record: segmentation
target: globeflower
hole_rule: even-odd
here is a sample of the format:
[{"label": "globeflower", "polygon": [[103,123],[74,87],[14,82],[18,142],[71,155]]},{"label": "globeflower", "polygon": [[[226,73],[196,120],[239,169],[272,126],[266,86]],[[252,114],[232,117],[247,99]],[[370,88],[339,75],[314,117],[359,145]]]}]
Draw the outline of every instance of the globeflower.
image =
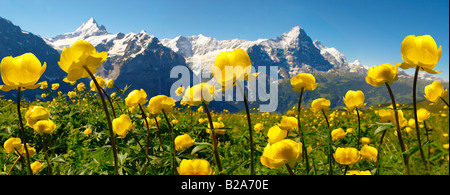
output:
[{"label": "globeflower", "polygon": [[374,147],[370,146],[366,144],[361,149],[360,153],[362,158],[371,161],[376,162],[377,160],[378,150]]},{"label": "globeflower", "polygon": [[338,140],[345,137],[347,133],[341,128],[337,128],[339,129],[335,129],[331,132],[332,138],[333,141]]},{"label": "globeflower", "polygon": [[258,73],[251,74],[251,61],[249,56],[245,50],[238,48],[231,51],[220,52],[215,59],[214,66],[211,66],[211,73],[216,80],[227,90],[238,82],[245,80],[250,80],[255,79]]},{"label": "globeflower", "polygon": [[77,85],[77,89],[78,91],[82,91],[86,90],[85,84],[82,82]]},{"label": "globeflower", "polygon": [[128,94],[128,95],[125,99],[125,104],[129,107],[134,107],[144,105],[147,101],[147,96],[146,92],[142,89],[138,90],[134,90]]},{"label": "globeflower", "polygon": [[313,101],[311,105],[311,110],[314,112],[321,112],[323,110],[325,112],[329,110],[330,109],[329,107],[331,104],[330,100],[328,100],[324,98],[318,98]]},{"label": "globeflower", "polygon": [[45,133],[45,134],[49,134],[53,132],[56,128],[56,124],[53,121],[49,120],[38,120],[33,126],[34,131],[39,134],[42,135]]},{"label": "globeflower", "polygon": [[31,165],[30,165],[33,172],[33,174],[35,174],[42,170],[44,166],[43,164],[38,161],[34,161],[36,162],[31,163]]},{"label": "globeflower", "polygon": [[272,169],[278,168],[286,164],[289,164],[289,166],[294,166],[297,161],[301,160],[302,156],[302,143],[300,142],[298,143],[292,140],[288,139],[283,140],[279,141],[272,144],[268,143],[264,149],[263,154],[260,158],[261,163],[266,166]]},{"label": "globeflower", "polygon": [[52,90],[56,90],[60,87],[59,83],[56,83],[52,84],[51,90],[52,88]]},{"label": "globeflower", "polygon": [[62,70],[69,74],[67,76],[64,80],[65,82],[75,81],[81,78],[90,77],[89,73],[85,70],[86,68],[93,74],[97,73],[97,68],[106,61],[107,56],[107,52],[97,52],[95,48],[92,44],[87,41],[82,40],[78,40],[72,44],[70,48],[64,48],[61,54],[60,60],[58,64]]},{"label": "globeflower", "polygon": [[174,100],[170,97],[168,97],[164,95],[157,95],[159,96],[152,97],[149,102],[147,109],[151,115],[157,114],[163,111],[166,112],[170,112],[175,104],[175,100]]},{"label": "globeflower", "polygon": [[275,143],[284,139],[287,135],[287,130],[284,130],[279,127],[280,126],[274,125],[276,126],[271,127],[268,132],[267,134],[268,138],[268,142],[271,144]]},{"label": "globeflower", "polygon": [[447,89],[444,90],[444,88],[441,82],[437,81],[435,81],[430,84],[426,86],[424,90],[425,94],[425,98],[433,104],[437,104],[441,99],[447,104],[448,104],[443,98],[447,93]]},{"label": "globeflower", "polygon": [[195,139],[192,139],[188,134],[184,134],[176,137],[174,142],[175,144],[175,148],[176,150],[180,150],[184,148],[187,148],[194,145]]},{"label": "globeflower", "polygon": [[423,122],[429,118],[430,118],[431,114],[428,110],[424,108],[420,108],[417,112],[418,123],[419,122]]},{"label": "globeflower", "polygon": [[392,85],[394,81],[398,80],[398,67],[390,64],[389,63],[385,63],[375,67],[371,67],[369,70],[367,75],[365,79],[367,83],[373,86],[380,86],[385,84],[386,83],[390,85]]},{"label": "globeflower", "polygon": [[442,46],[437,47],[435,40],[429,35],[418,36],[410,35],[405,37],[401,45],[401,55],[404,62],[402,63],[398,63],[399,67],[403,69],[407,69],[411,68],[420,67],[419,69],[427,72],[431,74],[437,74],[443,71],[436,71],[432,70],[436,65],[440,59],[442,52]]},{"label": "globeflower", "polygon": [[317,84],[315,78],[312,74],[306,73],[301,73],[295,76],[290,79],[290,82],[293,88],[292,89],[293,91],[301,93],[300,92],[303,90],[310,90],[312,91],[316,89],[318,85],[318,82]]},{"label": "globeflower", "polygon": [[254,125],[254,129],[256,133],[258,133],[262,130],[264,129],[264,125],[260,123],[258,123]]},{"label": "globeflower", "polygon": [[353,91],[354,90],[349,90],[343,98],[343,100],[348,109],[348,110],[352,110],[356,108],[364,108],[366,104],[365,102],[364,104],[364,98],[365,100],[364,94],[361,90]]},{"label": "globeflower", "polygon": [[337,163],[344,165],[352,165],[358,163],[361,159],[361,155],[359,151],[355,148],[351,147],[346,147],[344,148],[338,147],[334,154],[333,155]]},{"label": "globeflower", "polygon": [[[101,78],[103,77],[98,76],[95,78],[101,88],[105,88],[104,87],[106,83],[105,79]],[[94,82],[95,81],[91,80],[90,85],[91,91],[93,91],[98,92]]]},{"label": "globeflower", "polygon": [[34,124],[40,120],[48,120],[50,116],[49,110],[41,106],[31,106],[27,111],[25,115],[25,118],[27,122],[26,126],[33,128]]},{"label": "globeflower", "polygon": [[201,83],[192,87],[188,87],[185,92],[183,98],[182,96],[182,100],[186,103],[191,106],[198,106],[204,102],[208,105],[210,101],[214,100],[215,89],[214,86],[210,85],[206,83]]},{"label": "globeflower", "polygon": [[209,162],[203,159],[193,159],[191,160],[183,159],[181,162],[179,167],[177,167],[177,172],[178,170],[179,175],[214,175],[214,169],[211,168]]},{"label": "globeflower", "polygon": [[133,127],[130,117],[124,114],[123,114],[118,118],[117,118],[112,121],[113,129],[114,133],[118,134],[120,136],[117,138],[124,138]]},{"label": "globeflower", "polygon": [[28,89],[35,89],[48,83],[45,81],[38,83],[37,82],[40,78],[46,69],[46,61],[41,67],[41,63],[39,60],[34,54],[30,53],[26,53],[16,57],[9,56],[2,59],[0,64],[1,74],[2,79],[5,85],[0,85],[0,90],[5,91],[9,91],[13,89],[17,90],[20,86],[21,91]]},{"label": "globeflower", "polygon": [[20,138],[9,138],[4,144],[5,151],[6,153],[10,153],[20,149],[22,147],[22,143]]},{"label": "globeflower", "polygon": [[278,126],[282,129],[285,130],[291,130],[298,129],[298,122],[296,118],[295,117],[291,117],[283,116],[281,122]]}]

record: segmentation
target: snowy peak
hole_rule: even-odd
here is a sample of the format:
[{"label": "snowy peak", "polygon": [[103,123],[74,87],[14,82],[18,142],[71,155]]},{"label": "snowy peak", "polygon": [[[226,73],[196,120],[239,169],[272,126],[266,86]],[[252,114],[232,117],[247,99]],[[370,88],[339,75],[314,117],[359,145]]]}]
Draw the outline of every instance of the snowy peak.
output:
[{"label": "snowy peak", "polygon": [[99,26],[97,22],[96,22],[94,18],[90,18],[87,22],[83,23],[80,27],[76,29],[75,34],[77,33],[82,34],[94,36],[92,35],[99,35],[108,34],[105,27],[103,25]]},{"label": "snowy peak", "polygon": [[[81,25],[73,32],[62,34],[64,35],[59,35],[53,38],[47,39],[45,39],[46,42],[54,48],[58,50],[58,51],[62,51],[64,47],[68,47],[74,42],[77,40],[87,40],[94,44],[95,45],[97,41],[102,39],[106,36],[112,36],[106,30],[106,28],[102,25],[98,25],[94,18],[90,18],[89,20]],[[92,40],[94,39],[94,36],[96,40]]]}]

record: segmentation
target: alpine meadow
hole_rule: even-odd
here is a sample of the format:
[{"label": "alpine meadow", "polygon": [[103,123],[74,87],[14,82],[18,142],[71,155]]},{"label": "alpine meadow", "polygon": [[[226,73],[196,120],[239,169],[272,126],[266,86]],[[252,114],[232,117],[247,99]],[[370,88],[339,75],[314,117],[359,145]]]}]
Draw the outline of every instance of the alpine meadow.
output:
[{"label": "alpine meadow", "polygon": [[[302,27],[296,26],[276,38],[253,41],[235,39],[231,40],[220,40],[202,35],[160,40],[144,31],[137,33],[110,33],[92,18],[80,26],[76,31],[51,38],[43,38],[22,30],[6,19],[0,18],[0,69],[3,83],[0,87],[0,175],[449,175],[449,110],[448,81],[435,76],[443,73],[437,66],[445,50],[433,35],[407,35],[398,40],[398,55],[403,61],[384,63],[369,67],[363,65],[357,60],[351,63],[336,49],[311,40]],[[415,71],[413,76],[408,75],[405,71]]]}]

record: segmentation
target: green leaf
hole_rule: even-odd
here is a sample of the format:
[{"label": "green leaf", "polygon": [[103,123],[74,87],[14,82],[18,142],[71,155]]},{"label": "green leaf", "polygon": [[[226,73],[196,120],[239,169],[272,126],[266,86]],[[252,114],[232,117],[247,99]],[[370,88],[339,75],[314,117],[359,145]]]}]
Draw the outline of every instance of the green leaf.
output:
[{"label": "green leaf", "polygon": [[390,123],[376,123],[379,125],[377,129],[375,130],[374,135],[375,137],[378,134],[383,132],[390,128],[394,127],[394,125]]},{"label": "green leaf", "polygon": [[191,155],[196,153],[200,151],[209,147],[212,147],[212,144],[204,142],[200,143],[195,143],[198,144],[191,152]]}]

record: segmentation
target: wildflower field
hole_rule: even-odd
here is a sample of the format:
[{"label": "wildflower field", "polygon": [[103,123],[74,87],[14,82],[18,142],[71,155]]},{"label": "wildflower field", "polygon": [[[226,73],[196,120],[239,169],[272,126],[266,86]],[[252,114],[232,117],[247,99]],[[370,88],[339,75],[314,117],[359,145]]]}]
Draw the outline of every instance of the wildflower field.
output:
[{"label": "wildflower field", "polygon": [[[391,96],[392,104],[384,105],[366,105],[363,92],[350,90],[343,97],[346,109],[330,110],[330,100],[322,98],[315,99],[310,106],[301,104],[303,94],[316,89],[317,85],[313,74],[301,73],[290,80],[293,90],[299,93],[299,103],[285,113],[275,113],[262,112],[258,109],[249,109],[244,95],[246,110],[238,113],[229,113],[226,109],[216,110],[208,108],[209,102],[213,101],[214,94],[226,90],[204,83],[193,86],[180,87],[176,93],[183,98],[178,103],[164,94],[149,98],[144,90],[131,88],[119,89],[112,80],[107,81],[93,75],[107,57],[106,52],[98,52],[88,41],[77,41],[70,47],[63,50],[59,66],[68,74],[65,81],[73,84],[73,90],[65,94],[58,91],[59,84],[50,85],[45,81],[37,83],[46,67],[32,53],[16,57],[5,57],[1,63],[1,75],[5,84],[0,89],[9,93],[17,93],[18,100],[22,90],[42,90],[42,97],[54,97],[49,101],[24,101],[0,99],[0,141],[3,147],[0,151],[0,175],[98,175],[220,175],[394,175],[416,174],[449,175],[449,126],[448,93],[438,80],[423,89],[428,100],[410,103],[396,102],[390,87],[398,78],[398,68],[416,68],[416,74],[423,70],[433,75],[440,72],[433,69],[439,60],[442,51],[429,35],[419,37],[409,36],[403,41],[401,53],[404,63],[384,64],[370,68],[365,81],[375,87],[386,87]],[[212,74],[223,86],[234,85],[241,88],[239,81],[250,80],[258,75],[245,68],[243,72],[229,76],[223,72],[225,66],[251,66],[250,58],[244,50],[237,49],[218,54]],[[89,85],[76,80],[89,76],[93,79]],[[415,42],[426,43],[418,47]],[[111,93],[105,92],[107,87]]]}]

